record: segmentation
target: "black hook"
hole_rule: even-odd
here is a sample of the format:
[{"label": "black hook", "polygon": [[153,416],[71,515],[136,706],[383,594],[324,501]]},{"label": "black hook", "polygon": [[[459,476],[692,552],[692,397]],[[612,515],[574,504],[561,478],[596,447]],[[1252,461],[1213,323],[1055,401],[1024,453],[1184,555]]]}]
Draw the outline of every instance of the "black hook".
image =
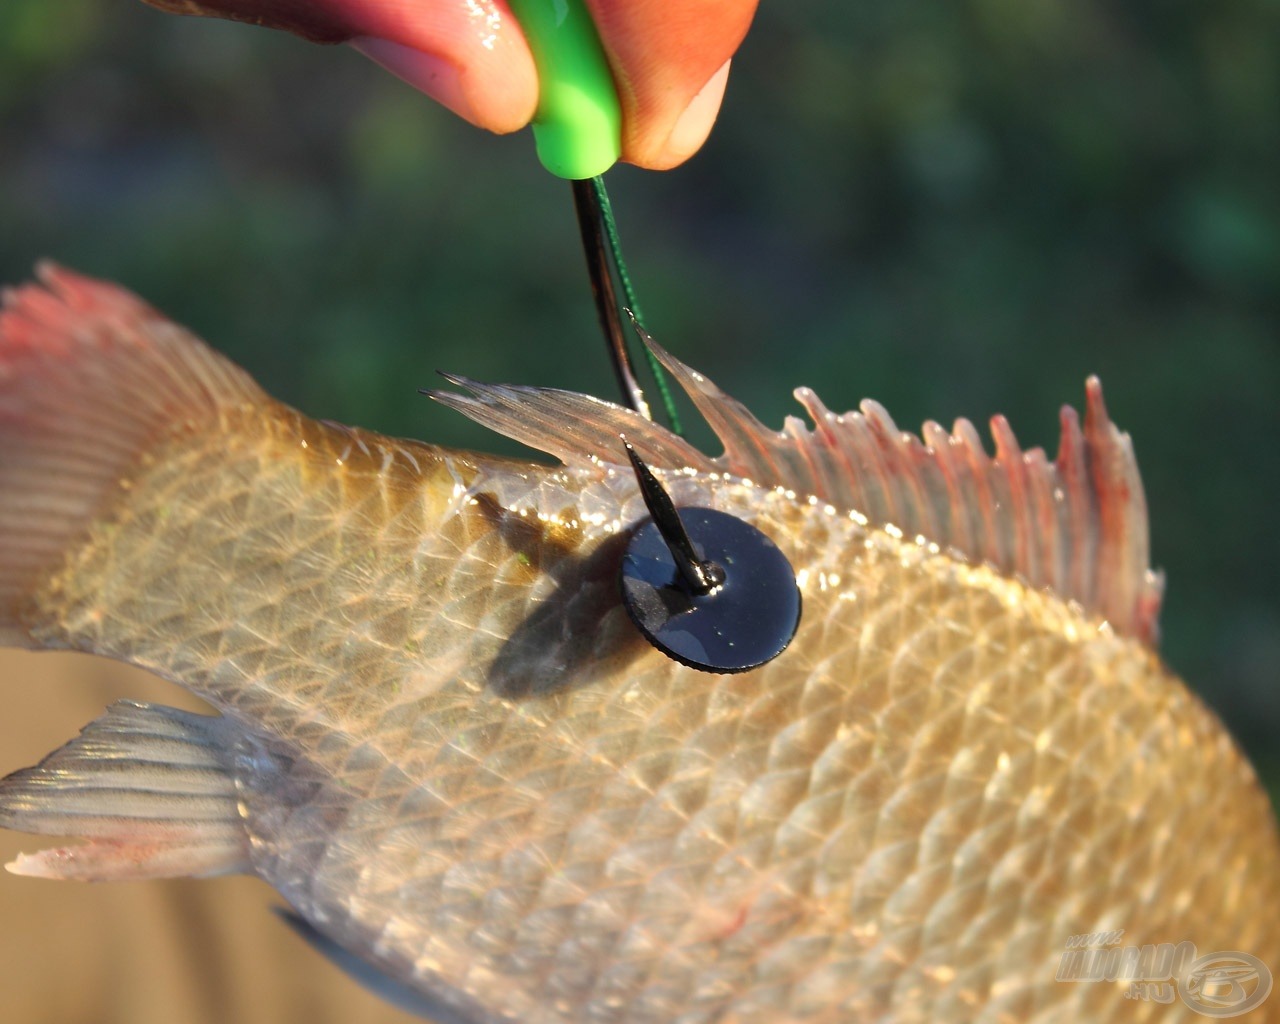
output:
[{"label": "black hook", "polygon": [[652,419],[644,394],[637,380],[626,343],[625,331],[618,307],[612,277],[609,270],[609,259],[604,228],[604,214],[601,202],[592,179],[571,181],[575,207],[595,305],[614,371],[627,405],[647,419]]},{"label": "black hook", "polygon": [[666,545],[689,592],[698,595],[709,594],[724,582],[724,569],[714,563],[700,560],[670,497],[649,468],[639,457],[630,443],[622,436],[623,443],[639,484],[640,491],[653,522]]},{"label": "black hook", "polygon": [[801,597],[791,564],[768,536],[739,518],[711,508],[687,508],[677,511],[668,493],[624,437],[623,441],[650,516],[633,533],[622,561],[620,582],[624,604],[634,623],[654,646],[682,664],[705,671],[725,674],[750,670],[771,660],[787,648],[797,629],[801,611]]}]

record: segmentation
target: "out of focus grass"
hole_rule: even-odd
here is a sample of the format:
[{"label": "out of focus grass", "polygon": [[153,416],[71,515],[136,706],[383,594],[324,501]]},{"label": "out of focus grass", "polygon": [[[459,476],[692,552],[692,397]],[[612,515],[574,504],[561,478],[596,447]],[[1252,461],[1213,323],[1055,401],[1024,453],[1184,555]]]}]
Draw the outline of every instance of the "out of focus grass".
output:
[{"label": "out of focus grass", "polygon": [[[1279,777],[1280,551],[1274,510],[1280,497],[1280,6],[1263,0],[1190,4],[1171,0],[915,0],[790,4],[766,1],[732,78],[725,114],[708,148],[687,167],[665,176],[620,169],[609,180],[650,325],[670,347],[779,423],[794,385],[815,384],[834,408],[873,394],[904,424],[1007,412],[1025,443],[1053,443],[1057,406],[1081,400],[1085,374],[1101,373],[1115,418],[1134,434],[1152,512],[1155,560],[1170,576],[1162,645],[1169,660],[1223,714],[1273,781]],[[0,279],[18,281],[41,254],[126,283],[245,363],[273,392],[315,414],[473,448],[500,444],[414,394],[435,369],[613,393],[596,335],[566,187],[538,169],[529,137],[489,138],[456,121],[355,55],[240,26],[166,16],[126,0],[9,0],[0,7]]]}]

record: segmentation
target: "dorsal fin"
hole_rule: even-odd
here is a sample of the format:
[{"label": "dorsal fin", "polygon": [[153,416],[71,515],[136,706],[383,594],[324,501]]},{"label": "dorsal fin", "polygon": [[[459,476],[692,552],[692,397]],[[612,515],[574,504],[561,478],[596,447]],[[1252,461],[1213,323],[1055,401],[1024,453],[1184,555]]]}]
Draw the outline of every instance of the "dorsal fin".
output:
[{"label": "dorsal fin", "polygon": [[1058,455],[1051,463],[1040,447],[1023,452],[1003,415],[990,420],[996,455],[988,455],[973,424],[958,419],[950,432],[934,422],[925,423],[922,437],[899,430],[883,406],[868,399],[855,411],[835,415],[806,387],[794,391],[814,426],[788,416],[781,431],[771,430],[706,377],[677,360],[642,332],[645,342],[685,390],[726,448],[713,460],[661,426],[611,402],[553,389],[484,384],[450,376],[472,394],[432,392],[432,396],[488,427],[575,466],[623,463],[619,434],[624,434],[651,466],[733,474],[766,487],[780,486],[864,516],[870,525],[917,536],[1077,602],[1124,633],[1154,644],[1163,578],[1150,570],[1146,504],[1131,441],[1109,419],[1097,377],[1088,379],[1083,430],[1074,409],[1063,407]]},{"label": "dorsal fin", "polygon": [[625,464],[627,460],[620,436],[625,435],[644,462],[663,467],[688,467],[709,472],[717,469],[716,462],[667,429],[613,403],[587,395],[557,389],[482,383],[459,375],[442,373],[446,380],[469,391],[471,395],[425,389],[425,394],[488,428],[552,456],[571,467],[587,467],[603,463]]}]

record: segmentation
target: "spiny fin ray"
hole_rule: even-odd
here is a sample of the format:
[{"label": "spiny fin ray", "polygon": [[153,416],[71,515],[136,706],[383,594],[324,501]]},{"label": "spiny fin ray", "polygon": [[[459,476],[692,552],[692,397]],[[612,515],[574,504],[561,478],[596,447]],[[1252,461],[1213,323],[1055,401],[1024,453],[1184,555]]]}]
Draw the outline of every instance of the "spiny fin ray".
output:
[{"label": "spiny fin ray", "polygon": [[712,472],[715,462],[670,431],[632,411],[588,395],[555,389],[482,383],[462,376],[442,373],[446,380],[471,392],[467,394],[425,389],[427,395],[496,432],[551,455],[568,466],[584,468],[602,463],[616,464],[626,462],[620,436],[625,436],[645,462],[666,466],[679,465]]}]

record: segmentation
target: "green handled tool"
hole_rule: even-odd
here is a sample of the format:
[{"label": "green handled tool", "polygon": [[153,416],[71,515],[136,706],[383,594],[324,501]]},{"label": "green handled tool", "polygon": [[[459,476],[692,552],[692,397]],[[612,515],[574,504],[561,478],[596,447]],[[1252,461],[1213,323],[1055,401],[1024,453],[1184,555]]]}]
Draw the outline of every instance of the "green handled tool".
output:
[{"label": "green handled tool", "polygon": [[[651,416],[628,355],[624,322],[616,300],[609,267],[611,255],[635,324],[643,329],[640,311],[627,271],[602,176],[618,159],[621,152],[621,109],[613,77],[597,31],[583,0],[508,0],[533,54],[538,74],[540,96],[532,127],[540,163],[553,174],[571,180],[596,305],[613,365],[627,403],[646,417]],[[680,421],[660,366],[648,348],[644,349],[674,432],[681,434]]]},{"label": "green handled tool", "polygon": [[532,52],[539,78],[539,101],[533,124],[537,153],[544,167],[556,176],[577,181],[598,176],[614,164],[621,154],[621,110],[614,81],[596,27],[582,0],[509,0]]}]

